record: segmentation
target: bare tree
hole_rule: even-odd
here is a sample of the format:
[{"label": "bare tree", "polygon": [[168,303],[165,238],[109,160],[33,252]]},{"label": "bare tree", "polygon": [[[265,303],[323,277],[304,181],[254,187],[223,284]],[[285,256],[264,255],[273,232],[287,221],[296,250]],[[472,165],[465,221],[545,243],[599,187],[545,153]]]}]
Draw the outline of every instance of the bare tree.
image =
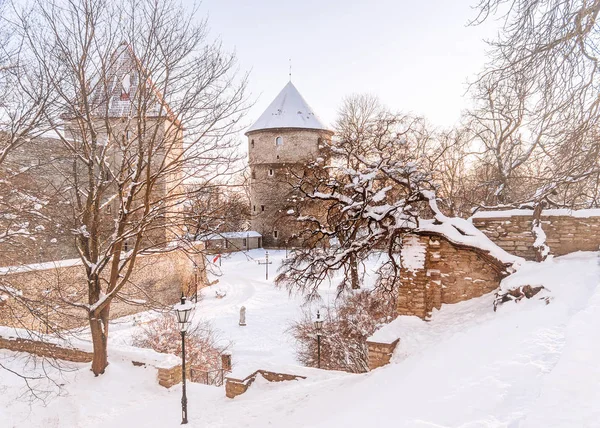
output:
[{"label": "bare tree", "polygon": [[235,137],[240,119],[246,108],[245,76],[237,76],[234,55],[224,53],[219,43],[207,40],[206,21],[198,18],[196,8],[191,13],[174,2],[81,0],[71,1],[36,1],[32,13],[21,13],[19,24],[28,58],[48,83],[56,99],[51,110],[44,110],[45,116],[70,160],[71,168],[58,171],[66,185],[60,203],[66,206],[76,249],[86,271],[86,302],[74,300],[70,304],[87,313],[94,347],[93,373],[102,375],[107,365],[107,344],[111,302],[123,293],[141,254],[181,249],[185,231],[182,201],[188,196],[184,185],[191,177],[208,182],[214,176],[229,173],[234,163]]},{"label": "bare tree", "polygon": [[498,37],[490,42],[491,50],[488,63],[475,86],[476,97],[485,102],[470,113],[472,128],[485,153],[480,160],[490,166],[494,163],[492,177],[496,187],[491,205],[528,206],[535,209],[533,232],[538,244],[538,258],[543,259],[542,253],[547,252],[539,217],[544,206],[596,206],[599,168],[599,149],[596,137],[599,129],[598,66],[598,16],[600,1],[518,0],[510,3],[503,0],[481,0],[478,5],[479,13],[473,24],[482,22],[492,15],[501,15],[504,25]]},{"label": "bare tree", "polygon": [[247,192],[247,177],[241,172],[225,182],[205,183],[195,183],[189,186],[189,198],[187,202],[185,211],[187,228],[193,240],[201,239],[206,236],[221,232],[231,232],[247,230],[250,217],[250,204]]}]

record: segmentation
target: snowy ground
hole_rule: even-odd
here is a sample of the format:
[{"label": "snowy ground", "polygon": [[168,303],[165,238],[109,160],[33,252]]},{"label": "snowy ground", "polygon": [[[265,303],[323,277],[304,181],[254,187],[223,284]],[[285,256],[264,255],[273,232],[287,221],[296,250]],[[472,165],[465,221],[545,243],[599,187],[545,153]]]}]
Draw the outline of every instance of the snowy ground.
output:
[{"label": "snowy ground", "polygon": [[[273,384],[258,381],[243,395],[233,400],[225,398],[223,388],[192,384],[188,390],[191,427],[355,427],[378,426],[417,427],[597,427],[600,419],[600,328],[600,271],[598,253],[577,253],[538,264],[530,263],[505,281],[504,286],[545,285],[553,299],[549,305],[538,299],[505,304],[494,314],[491,295],[454,305],[446,305],[427,323],[414,318],[404,318],[397,327],[401,335],[401,342],[391,364],[363,376],[312,370],[306,380]],[[23,390],[22,382],[0,369],[0,426],[13,427],[166,427],[179,425],[180,387],[165,389],[157,385],[153,369],[136,368],[125,362],[113,362],[104,376],[94,379],[86,365],[75,365],[78,370],[64,374],[65,395],[54,399],[44,408],[38,401],[30,405],[18,397]],[[214,289],[205,289],[205,300],[197,307],[196,316],[212,320],[225,339],[232,340],[234,360],[249,360],[289,364],[294,362],[293,348],[285,332],[290,321],[299,315],[301,297],[289,299],[286,291],[275,289],[264,280],[264,267],[245,261],[239,253],[223,263],[224,275],[217,287],[228,292],[224,299],[214,299]],[[248,310],[248,327],[237,327],[239,308],[243,304]],[[23,365],[8,352],[0,355],[3,362],[18,369]],[[132,330],[123,323],[114,334],[125,343]]]}]

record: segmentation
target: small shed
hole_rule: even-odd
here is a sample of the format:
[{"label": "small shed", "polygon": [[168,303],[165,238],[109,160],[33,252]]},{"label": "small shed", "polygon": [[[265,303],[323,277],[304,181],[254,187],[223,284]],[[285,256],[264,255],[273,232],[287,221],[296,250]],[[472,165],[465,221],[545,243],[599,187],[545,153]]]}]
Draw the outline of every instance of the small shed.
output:
[{"label": "small shed", "polygon": [[239,232],[224,232],[212,234],[198,239],[204,242],[206,250],[213,253],[244,251],[263,247],[262,246],[262,235],[255,231],[243,231]]}]

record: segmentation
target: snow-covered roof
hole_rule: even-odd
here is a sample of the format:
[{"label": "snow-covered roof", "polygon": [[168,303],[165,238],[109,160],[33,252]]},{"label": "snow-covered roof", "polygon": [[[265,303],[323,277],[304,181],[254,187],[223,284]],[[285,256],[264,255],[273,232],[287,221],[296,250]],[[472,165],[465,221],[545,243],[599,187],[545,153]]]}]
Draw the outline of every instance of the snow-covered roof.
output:
[{"label": "snow-covered roof", "polygon": [[295,128],[308,129],[329,130],[315,113],[290,80],[259,118],[248,130],[247,133],[258,130],[281,128]]},{"label": "snow-covered roof", "polygon": [[252,238],[255,238],[263,236],[259,232],[253,231],[242,231],[238,232],[225,232],[212,234],[202,237],[198,240],[205,241],[226,239]]}]

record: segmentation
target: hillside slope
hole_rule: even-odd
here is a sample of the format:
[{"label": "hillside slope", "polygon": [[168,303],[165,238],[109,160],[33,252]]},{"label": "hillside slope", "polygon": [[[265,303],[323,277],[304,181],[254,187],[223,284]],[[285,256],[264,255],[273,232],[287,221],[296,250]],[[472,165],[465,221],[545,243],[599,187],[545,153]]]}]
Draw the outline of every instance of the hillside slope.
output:
[{"label": "hillside slope", "polygon": [[[193,384],[188,391],[191,427],[356,427],[379,426],[412,427],[595,427],[600,419],[600,365],[596,362],[600,357],[600,272],[597,253],[576,253],[539,264],[529,263],[502,283],[504,288],[522,285],[545,285],[544,297],[552,297],[549,305],[538,298],[506,303],[493,313],[491,295],[454,305],[444,305],[428,323],[409,316],[402,320],[402,339],[391,364],[364,375],[322,372],[301,381],[272,384],[259,380],[243,395],[233,400],[225,398],[223,389]],[[114,362],[104,376],[95,380],[85,364],[73,373],[65,373],[66,395],[52,400],[47,408],[14,401],[21,389],[16,380],[0,370],[0,417],[3,426],[94,427],[160,427],[179,426],[180,387],[168,391],[156,385],[151,370],[135,368],[125,363]],[[286,298],[286,293],[269,293],[269,299]],[[17,368],[19,359],[11,362]]]}]

